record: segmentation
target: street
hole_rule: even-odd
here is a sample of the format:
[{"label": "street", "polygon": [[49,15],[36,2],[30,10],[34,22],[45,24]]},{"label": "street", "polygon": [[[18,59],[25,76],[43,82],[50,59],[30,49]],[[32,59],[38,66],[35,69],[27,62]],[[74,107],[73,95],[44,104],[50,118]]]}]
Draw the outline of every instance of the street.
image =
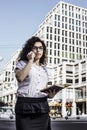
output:
[{"label": "street", "polygon": [[[51,122],[51,126],[52,130],[87,130],[87,119],[71,119],[67,120],[60,118],[62,119],[52,119]],[[15,127],[15,120],[13,119],[0,119],[0,130],[16,130]]]},{"label": "street", "polygon": [[52,130],[87,130],[87,120],[83,120],[77,119],[79,120],[52,120],[51,124]]},{"label": "street", "polygon": [[0,117],[0,130],[16,130],[15,127],[15,120],[13,119],[1,119]]}]

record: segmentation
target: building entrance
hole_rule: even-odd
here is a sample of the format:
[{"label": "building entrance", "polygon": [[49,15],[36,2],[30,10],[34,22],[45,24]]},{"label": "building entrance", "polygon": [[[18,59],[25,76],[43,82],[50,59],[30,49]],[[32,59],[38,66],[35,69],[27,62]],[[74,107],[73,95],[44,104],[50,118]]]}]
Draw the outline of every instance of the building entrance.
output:
[{"label": "building entrance", "polygon": [[76,113],[77,115],[86,114],[86,103],[84,102],[78,102],[76,106],[77,110],[76,108]]}]

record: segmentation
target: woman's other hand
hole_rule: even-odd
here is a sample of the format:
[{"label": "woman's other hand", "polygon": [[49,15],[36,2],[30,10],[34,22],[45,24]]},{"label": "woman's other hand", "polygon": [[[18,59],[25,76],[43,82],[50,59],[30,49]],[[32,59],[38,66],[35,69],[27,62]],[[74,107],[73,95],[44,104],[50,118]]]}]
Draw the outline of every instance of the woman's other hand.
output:
[{"label": "woman's other hand", "polygon": [[47,91],[48,96],[49,98],[53,98],[57,93],[58,92],[54,89],[52,90]]}]

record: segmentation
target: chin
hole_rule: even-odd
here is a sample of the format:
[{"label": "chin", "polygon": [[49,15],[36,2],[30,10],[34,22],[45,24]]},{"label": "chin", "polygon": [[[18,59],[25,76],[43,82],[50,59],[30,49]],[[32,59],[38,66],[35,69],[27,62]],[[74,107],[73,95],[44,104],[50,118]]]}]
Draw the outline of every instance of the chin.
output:
[{"label": "chin", "polygon": [[42,57],[35,57],[35,60],[37,60],[41,58]]},{"label": "chin", "polygon": [[40,59],[42,57],[38,57],[35,59]]},{"label": "chin", "polygon": [[41,55],[37,55],[36,58],[36,59],[40,59],[42,56]]}]

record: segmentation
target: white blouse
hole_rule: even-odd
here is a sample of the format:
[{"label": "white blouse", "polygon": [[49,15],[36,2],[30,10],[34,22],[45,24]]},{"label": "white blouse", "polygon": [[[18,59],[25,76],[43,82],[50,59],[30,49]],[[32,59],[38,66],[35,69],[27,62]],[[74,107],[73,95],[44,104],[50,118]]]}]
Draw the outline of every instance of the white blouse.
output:
[{"label": "white blouse", "polygon": [[[37,65],[33,63],[30,70],[29,74],[23,82],[18,82],[18,88],[17,92],[18,96],[31,97],[42,97],[47,96],[47,94],[43,92],[40,92],[41,89],[46,88],[46,86],[48,82],[48,75],[46,67],[44,65],[38,66]],[[26,62],[22,61],[21,61],[17,63],[16,68],[21,69],[21,70],[26,66]]]}]

